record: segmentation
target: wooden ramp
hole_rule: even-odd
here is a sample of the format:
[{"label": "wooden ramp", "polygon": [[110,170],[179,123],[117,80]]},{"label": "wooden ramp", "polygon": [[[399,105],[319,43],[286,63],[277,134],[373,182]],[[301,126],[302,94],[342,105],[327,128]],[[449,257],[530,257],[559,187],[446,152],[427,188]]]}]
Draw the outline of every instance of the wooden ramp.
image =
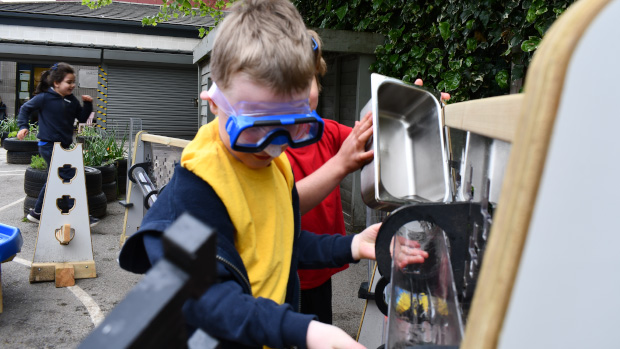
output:
[{"label": "wooden ramp", "polygon": [[[64,150],[59,143],[55,143],[46,186],[46,190],[30,276],[30,282],[49,281],[55,281],[57,287],[74,286],[75,279],[96,277],[96,272],[90,230],[88,208],[82,152],[82,144],[77,144],[73,150]],[[73,174],[72,179],[62,179],[61,173]]]}]

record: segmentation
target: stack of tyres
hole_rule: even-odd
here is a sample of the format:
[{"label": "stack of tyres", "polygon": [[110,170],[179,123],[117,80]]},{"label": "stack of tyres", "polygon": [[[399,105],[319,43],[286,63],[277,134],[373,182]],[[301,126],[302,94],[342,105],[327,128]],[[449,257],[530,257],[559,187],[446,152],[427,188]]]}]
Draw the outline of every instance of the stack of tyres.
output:
[{"label": "stack of tyres", "polygon": [[7,163],[16,164],[31,164],[31,157],[38,154],[38,141],[34,140],[21,140],[21,141],[16,138],[6,138],[3,143],[3,147],[7,150]]},{"label": "stack of tyres", "polygon": [[117,185],[117,168],[113,163],[108,165],[100,166],[93,166],[101,172],[102,182],[102,191],[105,195],[108,203],[117,199],[118,190]]},{"label": "stack of tyres", "polygon": [[[91,167],[85,167],[85,173],[87,197],[89,210],[89,214],[100,219],[107,214],[107,200],[105,195],[102,191],[102,181],[101,171]],[[25,173],[24,188],[26,195],[23,207],[24,213],[28,214],[30,209],[34,208],[40,191],[47,179],[47,170],[41,170],[28,167]]]}]

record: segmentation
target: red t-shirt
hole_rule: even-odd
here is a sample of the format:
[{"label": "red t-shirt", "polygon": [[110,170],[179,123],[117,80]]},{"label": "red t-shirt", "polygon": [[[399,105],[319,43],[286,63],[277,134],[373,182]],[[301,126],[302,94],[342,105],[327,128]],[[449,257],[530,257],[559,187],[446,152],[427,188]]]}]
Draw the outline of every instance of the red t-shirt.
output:
[{"label": "red t-shirt", "polygon": [[[286,153],[291,163],[296,182],[314,172],[338,152],[342,144],[353,129],[329,119],[323,119],[325,123],[324,132],[320,141],[311,145],[297,149],[287,148]],[[306,214],[302,216],[302,229],[319,234],[342,235],[346,234],[343,215],[340,191],[339,185],[319,204]],[[330,268],[315,270],[298,270],[302,290],[315,288],[323,284],[334,274],[349,267],[346,265],[339,268]]]}]

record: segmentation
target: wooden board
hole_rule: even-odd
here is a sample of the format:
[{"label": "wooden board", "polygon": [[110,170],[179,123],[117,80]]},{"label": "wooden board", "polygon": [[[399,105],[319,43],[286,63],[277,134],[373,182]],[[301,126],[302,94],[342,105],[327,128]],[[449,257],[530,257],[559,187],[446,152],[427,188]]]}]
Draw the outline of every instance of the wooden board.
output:
[{"label": "wooden board", "polygon": [[[497,348],[504,324],[504,320],[512,293],[538,192],[550,142],[566,76],[567,67],[577,44],[592,21],[610,1],[604,0],[581,0],[570,7],[554,24],[546,35],[534,57],[527,74],[522,108],[503,185],[501,197],[495,215],[490,237],[466,328],[465,337],[461,346],[466,349]],[[554,314],[548,313],[543,309],[532,308],[532,317],[542,317],[549,320],[545,323],[550,326],[554,325]],[[580,122],[586,121],[589,115],[582,115]],[[527,332],[520,334],[525,339],[529,339]],[[579,314],[574,314],[574,321],[579,321]],[[589,74],[588,70],[582,70],[579,74]],[[534,342],[529,342],[528,347],[536,346]],[[606,35],[600,37],[605,42]],[[568,288],[563,292],[572,292]],[[614,66],[616,74],[618,69]]]},{"label": "wooden board", "polygon": [[466,131],[470,131],[479,135],[501,140],[508,142],[512,142],[516,129],[517,122],[520,115],[524,97],[523,93],[514,95],[500,96],[446,105],[444,111],[444,121],[446,126]]}]

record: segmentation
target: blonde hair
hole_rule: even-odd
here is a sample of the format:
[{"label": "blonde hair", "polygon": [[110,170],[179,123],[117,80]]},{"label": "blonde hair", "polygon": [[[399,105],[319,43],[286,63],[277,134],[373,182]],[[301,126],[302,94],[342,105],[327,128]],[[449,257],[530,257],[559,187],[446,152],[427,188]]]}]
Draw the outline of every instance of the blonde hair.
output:
[{"label": "blonde hair", "polygon": [[245,73],[255,82],[268,88],[276,94],[287,95],[307,89],[315,72],[315,66],[312,51],[312,43],[299,12],[289,0],[244,0],[235,2],[230,13],[219,26],[211,56],[210,66],[213,80],[224,90],[230,86],[232,76],[238,73]]}]

